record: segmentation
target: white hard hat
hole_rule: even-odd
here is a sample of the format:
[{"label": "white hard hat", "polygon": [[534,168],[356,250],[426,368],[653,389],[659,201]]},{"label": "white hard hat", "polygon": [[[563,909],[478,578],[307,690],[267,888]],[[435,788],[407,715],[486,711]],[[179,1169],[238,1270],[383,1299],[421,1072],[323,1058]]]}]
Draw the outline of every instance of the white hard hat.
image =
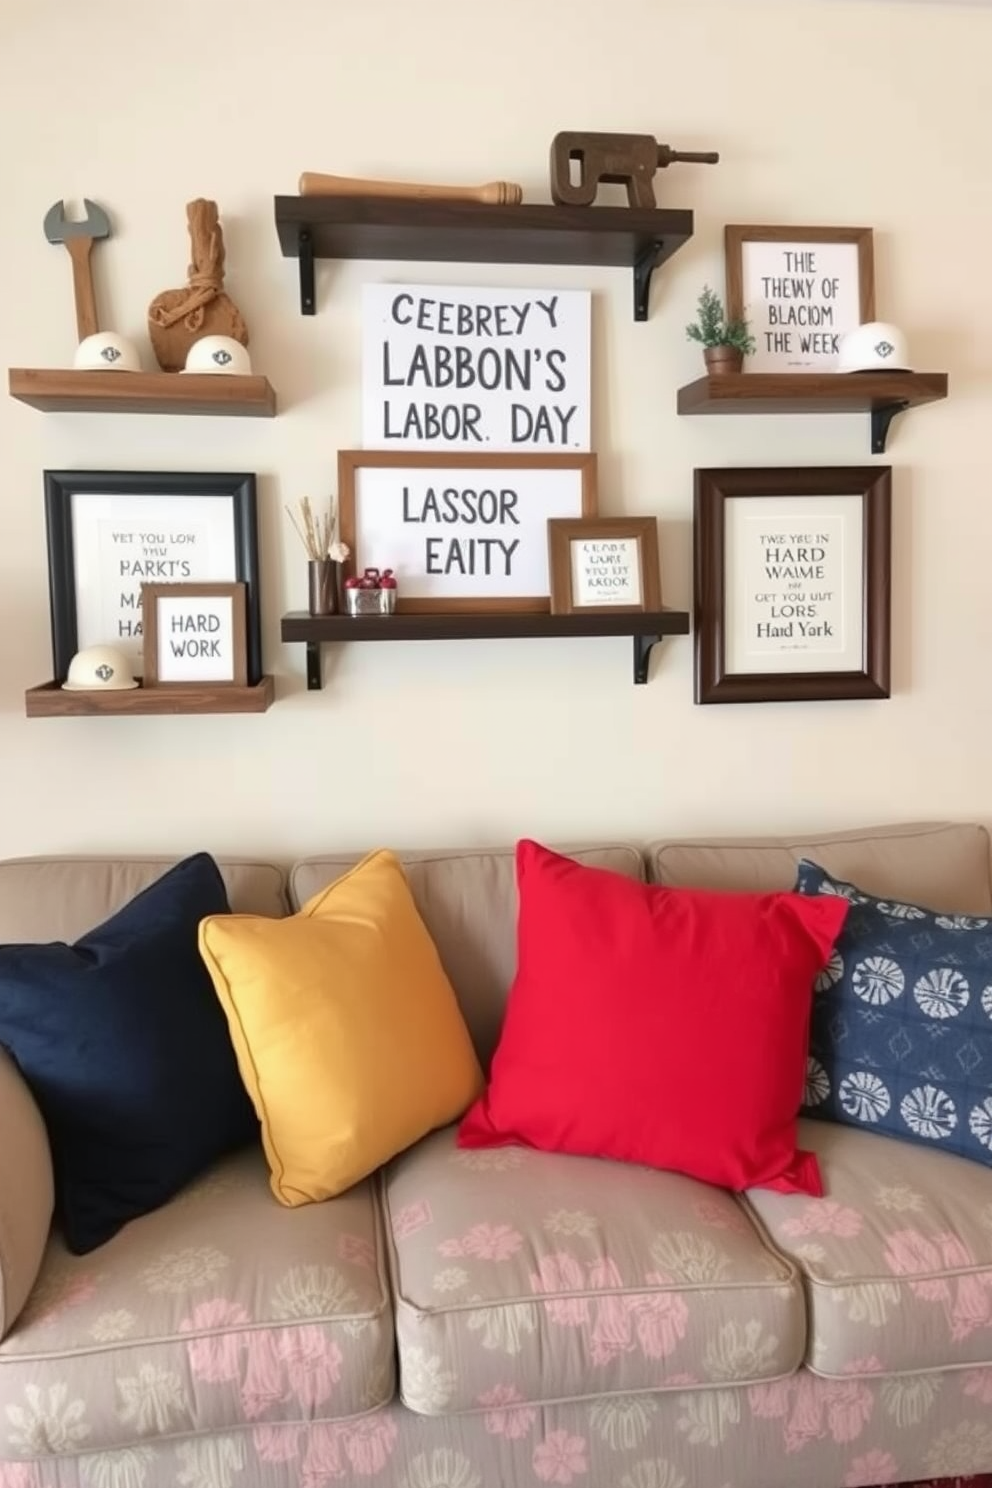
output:
[{"label": "white hard hat", "polygon": [[896,327],[882,322],[869,322],[859,326],[841,337],[837,372],[878,371],[910,371],[910,366],[905,335]]},{"label": "white hard hat", "polygon": [[74,368],[81,370],[142,371],[140,359],[136,348],[132,342],[114,332],[99,332],[84,338],[79,344],[74,355]]},{"label": "white hard hat", "polygon": [[137,688],[139,684],[133,677],[130,664],[123,652],[116,648],[104,645],[96,645],[77,652],[70,662],[66,679],[62,686],[66,690],[123,690]]},{"label": "white hard hat", "polygon": [[249,355],[243,344],[232,337],[220,335],[208,335],[198,339],[190,347],[183,370],[188,373],[233,375],[252,373]]}]

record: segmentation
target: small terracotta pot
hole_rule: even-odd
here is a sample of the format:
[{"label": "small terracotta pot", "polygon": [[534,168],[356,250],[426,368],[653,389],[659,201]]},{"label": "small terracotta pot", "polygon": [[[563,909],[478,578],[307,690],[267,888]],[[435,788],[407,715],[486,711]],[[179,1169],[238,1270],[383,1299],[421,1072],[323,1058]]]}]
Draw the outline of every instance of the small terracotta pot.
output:
[{"label": "small terracotta pot", "polygon": [[741,372],[743,365],[743,351],[728,345],[720,345],[711,347],[705,347],[703,352],[705,364],[709,375],[720,375]]}]

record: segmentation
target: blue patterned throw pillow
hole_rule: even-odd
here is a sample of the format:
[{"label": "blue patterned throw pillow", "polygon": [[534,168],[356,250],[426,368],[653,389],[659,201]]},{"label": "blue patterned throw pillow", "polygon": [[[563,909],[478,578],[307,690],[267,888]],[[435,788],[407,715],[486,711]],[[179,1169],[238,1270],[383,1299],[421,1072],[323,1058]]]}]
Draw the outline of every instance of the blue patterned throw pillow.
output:
[{"label": "blue patterned throw pillow", "polygon": [[805,859],[799,863],[796,890],[806,895],[841,895],[852,904],[829,963],[816,981],[803,1115],[842,1123],[958,1154],[992,1166],[992,918],[938,913],[914,904],[876,898]]}]

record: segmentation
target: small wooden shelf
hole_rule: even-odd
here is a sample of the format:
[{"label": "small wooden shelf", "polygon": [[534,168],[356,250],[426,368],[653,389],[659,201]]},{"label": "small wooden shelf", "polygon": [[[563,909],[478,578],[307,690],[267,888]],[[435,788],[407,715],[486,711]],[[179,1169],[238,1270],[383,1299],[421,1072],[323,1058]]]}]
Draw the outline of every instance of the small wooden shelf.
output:
[{"label": "small wooden shelf", "polygon": [[63,690],[59,682],[51,681],[28,689],[25,694],[26,715],[30,718],[42,717],[246,713],[262,713],[274,702],[274,679],[265,674],[258,684],[241,687],[204,685],[192,687],[174,685],[116,691],[73,692]]},{"label": "small wooden shelf", "polygon": [[692,211],[620,206],[578,207],[543,204],[493,205],[460,200],[438,201],[365,197],[275,196],[275,223],[284,257],[298,257],[302,314],[315,315],[314,258],[621,266],[633,269],[635,320],[647,320],[651,274],[690,239],[694,230]]},{"label": "small wooden shelf", "polygon": [[711,414],[804,414],[869,412],[871,420],[871,453],[884,454],[891,419],[908,408],[947,398],[949,375],[942,373],[893,372],[875,373],[798,373],[790,374],[746,372],[704,377],[677,390],[677,413],[684,415]]},{"label": "small wooden shelf", "polygon": [[276,393],[264,376],[126,372],[61,369],[10,368],[8,375],[9,395],[44,412],[96,412],[271,417],[276,415]]},{"label": "small wooden shelf", "polygon": [[566,614],[503,612],[425,613],[372,616],[333,615],[315,618],[306,612],[290,612],[281,618],[281,640],[306,643],[307,689],[318,690],[323,686],[320,646],[325,642],[471,640],[598,636],[633,636],[634,682],[639,685],[647,682],[650,651],[664,636],[689,634],[689,613],[665,608],[659,611],[634,614]]}]

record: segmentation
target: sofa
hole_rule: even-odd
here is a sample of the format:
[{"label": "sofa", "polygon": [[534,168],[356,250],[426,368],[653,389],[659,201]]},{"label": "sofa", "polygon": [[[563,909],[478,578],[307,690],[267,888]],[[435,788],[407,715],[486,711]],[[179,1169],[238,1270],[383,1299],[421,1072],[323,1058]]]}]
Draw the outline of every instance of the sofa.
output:
[{"label": "sofa", "polygon": [[[0,1488],[319,1488],[336,1483],[438,1488],[557,1484],[604,1488],[833,1488],[992,1473],[992,1167],[824,1120],[801,1120],[800,1140],[820,1161],[824,1197],[756,1190],[735,1194],[670,1171],[514,1146],[460,1149],[452,1126],[437,1130],[337,1198],[289,1209],[274,1201],[261,1147],[251,1142],[86,1256],[70,1255],[53,1226],[53,1173],[44,1123],[13,1060],[0,1053]],[[561,853],[633,878],[675,886],[757,890],[791,889],[800,856],[877,894],[899,896],[950,914],[992,916],[989,834],[980,824],[932,822],[779,839],[563,844]],[[495,1050],[515,957],[515,858],[510,850],[401,853],[414,898],[456,992],[483,1069]],[[74,939],[129,900],[173,859],[46,858],[0,861],[0,943]],[[282,917],[346,871],[359,855],[330,853],[286,865],[218,858],[234,910]]]}]

